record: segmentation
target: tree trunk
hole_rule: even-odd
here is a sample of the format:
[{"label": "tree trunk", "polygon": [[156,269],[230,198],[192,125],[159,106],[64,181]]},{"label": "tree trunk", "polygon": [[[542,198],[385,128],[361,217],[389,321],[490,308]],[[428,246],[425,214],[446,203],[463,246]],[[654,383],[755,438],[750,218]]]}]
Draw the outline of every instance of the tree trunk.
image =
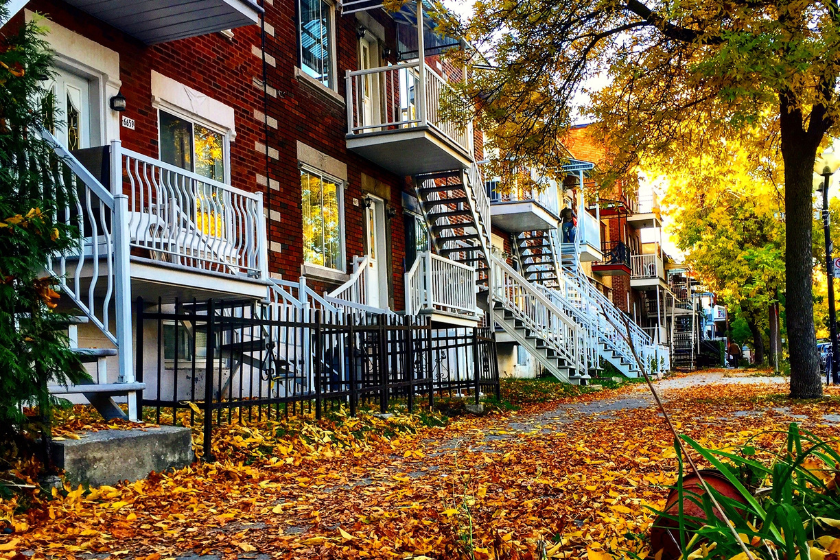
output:
[{"label": "tree trunk", "polygon": [[812,176],[816,153],[822,134],[817,138],[803,130],[804,119],[800,110],[794,108],[795,104],[781,96],[780,124],[782,156],[784,161],[786,230],[786,304],[791,373],[790,386],[792,398],[817,398],[822,396],[822,384],[819,370],[813,314],[812,285]]},{"label": "tree trunk", "polygon": [[763,339],[763,334],[758,326],[758,322],[754,315],[749,315],[747,318],[747,322],[751,332],[754,344],[755,352],[754,361],[756,365],[763,363],[765,358],[765,351]]},{"label": "tree trunk", "polygon": [[779,364],[781,357],[781,344],[779,318],[779,305],[778,301],[770,305],[768,309],[768,319],[770,334],[770,361],[774,371],[778,372],[779,368]]}]

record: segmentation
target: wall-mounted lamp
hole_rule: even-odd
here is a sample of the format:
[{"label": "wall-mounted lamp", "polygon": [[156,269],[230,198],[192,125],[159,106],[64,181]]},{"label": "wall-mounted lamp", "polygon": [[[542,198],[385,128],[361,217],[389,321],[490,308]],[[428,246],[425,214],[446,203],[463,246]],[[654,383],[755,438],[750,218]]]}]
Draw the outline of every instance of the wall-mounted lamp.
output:
[{"label": "wall-mounted lamp", "polygon": [[361,39],[365,37],[367,29],[361,25],[356,28],[356,33],[358,38]]},{"label": "wall-mounted lamp", "polygon": [[371,208],[373,202],[371,198],[369,197],[365,197],[364,196],[363,201],[364,208]]},{"label": "wall-mounted lamp", "polygon": [[393,49],[387,46],[386,45],[383,49],[383,57],[386,58],[391,58],[393,54]]},{"label": "wall-mounted lamp", "polygon": [[397,212],[395,208],[391,206],[388,206],[386,210],[386,214],[388,219],[392,219],[396,216]]},{"label": "wall-mounted lamp", "polygon": [[109,103],[111,109],[118,112],[122,112],[126,110],[127,106],[127,101],[125,97],[121,94],[121,90],[116,95],[110,98]]}]

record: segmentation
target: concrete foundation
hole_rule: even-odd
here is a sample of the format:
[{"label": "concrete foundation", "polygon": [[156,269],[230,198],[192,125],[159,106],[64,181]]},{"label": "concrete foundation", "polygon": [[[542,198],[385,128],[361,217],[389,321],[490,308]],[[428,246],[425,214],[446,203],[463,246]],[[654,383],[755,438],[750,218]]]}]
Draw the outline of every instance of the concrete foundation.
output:
[{"label": "concrete foundation", "polygon": [[82,438],[77,440],[53,441],[52,452],[56,465],[65,470],[66,479],[72,484],[87,484],[93,487],[104,485],[113,485],[123,480],[134,481],[145,478],[152,472],[160,472],[172,468],[179,468],[192,464],[194,457],[190,428],[171,426],[162,426],[143,430],[109,430],[80,434]]}]

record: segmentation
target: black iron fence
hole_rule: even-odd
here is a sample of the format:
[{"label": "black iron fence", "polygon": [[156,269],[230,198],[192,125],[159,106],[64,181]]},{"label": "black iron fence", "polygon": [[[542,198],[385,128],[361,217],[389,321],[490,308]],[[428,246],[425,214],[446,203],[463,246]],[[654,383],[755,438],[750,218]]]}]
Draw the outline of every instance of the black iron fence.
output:
[{"label": "black iron fence", "polygon": [[427,399],[431,407],[436,396],[468,395],[478,401],[481,395],[498,395],[499,380],[493,335],[489,329],[478,327],[441,328],[432,326],[427,318],[395,315],[322,314],[322,311],[233,301],[210,301],[151,305],[141,300],[137,301],[136,356],[137,379],[147,385],[140,399],[146,417],[159,423],[177,419],[179,410],[186,410],[193,420],[203,422],[205,454],[209,457],[213,426],[226,422],[271,419],[298,413],[313,413],[319,419],[325,411],[344,406],[354,416],[361,406],[386,412],[392,399],[403,399],[410,412],[418,399]]}]

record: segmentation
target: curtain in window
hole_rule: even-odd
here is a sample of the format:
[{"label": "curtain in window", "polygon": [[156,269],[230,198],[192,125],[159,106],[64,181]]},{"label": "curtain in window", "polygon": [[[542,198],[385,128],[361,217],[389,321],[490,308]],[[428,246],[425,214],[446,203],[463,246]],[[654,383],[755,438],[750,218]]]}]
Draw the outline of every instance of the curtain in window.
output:
[{"label": "curtain in window", "polygon": [[304,262],[339,270],[343,269],[341,259],[341,222],[339,198],[340,183],[330,179],[302,169],[301,178],[304,248]]},{"label": "curtain in window", "polygon": [[328,87],[332,87],[331,57],[330,6],[322,0],[300,0],[300,23],[301,69]]}]

